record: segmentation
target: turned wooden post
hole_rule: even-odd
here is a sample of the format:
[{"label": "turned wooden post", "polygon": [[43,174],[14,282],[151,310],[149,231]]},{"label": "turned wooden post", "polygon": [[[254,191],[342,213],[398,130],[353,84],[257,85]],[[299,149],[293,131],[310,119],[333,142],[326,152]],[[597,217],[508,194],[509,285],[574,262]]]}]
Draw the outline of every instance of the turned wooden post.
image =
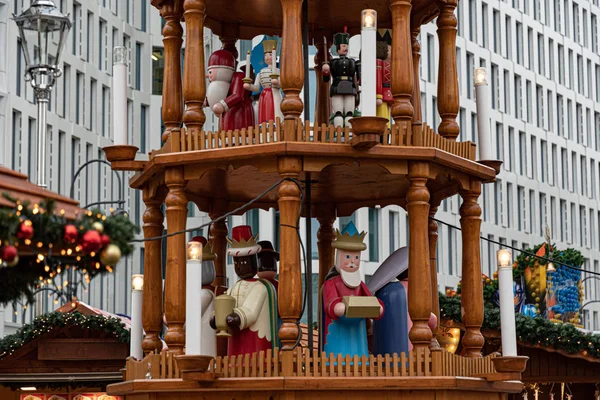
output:
[{"label": "turned wooden post", "polygon": [[303,111],[303,103],[299,95],[302,89],[304,80],[304,69],[302,45],[302,15],[301,11],[302,5],[302,0],[281,0],[283,18],[281,59],[280,66],[281,75],[280,78],[281,87],[284,93],[284,97],[281,103],[281,110],[285,118],[284,125],[284,140],[294,140],[296,133],[296,125],[300,116]]},{"label": "turned wooden post", "polygon": [[413,69],[414,78],[411,102],[414,111],[412,118],[413,125],[418,125],[422,123],[421,99],[420,86],[420,77],[419,73],[420,69],[420,55],[421,47],[418,38],[420,27],[417,27],[411,31],[412,43]]},{"label": "turned wooden post", "polygon": [[[278,187],[278,203],[280,214],[280,242],[279,287],[278,306],[282,324],[279,330],[279,337],[284,351],[293,349],[300,334],[297,323],[301,317],[302,307],[300,252],[299,240],[296,228],[301,204],[301,190],[294,182],[285,181]],[[297,178],[302,170],[302,159],[298,157],[281,157],[278,161],[279,172],[282,177]],[[286,351],[291,355],[291,351]]]},{"label": "turned wooden post", "polygon": [[[212,240],[213,252],[218,256],[214,262],[215,266],[215,279],[212,286],[227,286],[226,268],[227,266],[227,258],[226,254],[227,246],[226,238],[228,233],[228,229],[225,220],[220,220],[222,221],[212,222],[210,229],[210,236]],[[213,220],[223,215],[223,213],[210,213],[209,217]]]},{"label": "turned wooden post", "polygon": [[[439,134],[447,139],[456,140],[459,134],[459,128],[456,118],[459,111],[459,94],[456,53],[457,19],[454,13],[458,0],[444,0],[439,2],[440,6],[440,13],[437,20],[439,47],[439,62],[437,102],[438,106],[438,110],[441,120],[438,130]],[[468,71],[465,73],[473,73],[473,71]]]},{"label": "turned wooden post", "polygon": [[[185,322],[186,278],[186,233],[167,237],[167,261],[165,291],[165,311],[168,329],[164,339],[168,346],[170,352],[177,354],[182,354],[185,343],[185,337],[183,326]],[[184,190],[185,184],[182,167],[173,167],[166,170],[165,175],[165,181],[169,190],[165,201],[166,205],[167,225],[168,233],[178,232],[185,229],[186,223],[188,202]]]},{"label": "turned wooden post", "polygon": [[429,232],[429,248],[430,268],[432,311],[435,315],[437,319],[437,324],[432,333],[432,338],[430,346],[431,349],[436,349],[440,348],[437,338],[439,327],[441,323],[439,307],[439,293],[437,277],[437,251],[438,229],[438,223],[432,219],[430,219],[435,217],[437,210],[437,205],[430,205],[429,216],[430,217],[428,226]]},{"label": "turned wooden post", "polygon": [[[162,348],[162,344],[159,336],[161,332],[163,323],[162,268],[162,239],[144,242],[145,255],[144,260],[144,277],[142,318],[142,322],[145,333],[142,345],[145,354],[153,352],[160,353]],[[156,190],[146,187],[143,191],[143,199],[146,206],[146,209],[143,215],[143,229],[144,237],[149,238],[161,236],[164,228],[163,224],[164,218],[161,207],[164,196],[158,196]]]},{"label": "turned wooden post", "polygon": [[396,124],[402,121],[408,122],[412,120],[414,110],[411,102],[411,98],[413,91],[413,83],[414,77],[413,72],[410,24],[411,0],[390,0],[390,5],[392,21],[392,46],[391,77],[391,89],[394,99],[394,103],[391,110],[391,115]]},{"label": "turned wooden post", "polygon": [[222,43],[222,49],[226,50],[233,54],[237,61],[239,55],[238,51],[236,47],[236,43],[239,37],[239,24],[228,23],[224,23],[222,32],[219,38]]},{"label": "turned wooden post", "polygon": [[481,328],[484,318],[483,307],[483,288],[481,276],[480,245],[481,208],[478,203],[478,198],[481,192],[481,182],[473,182],[469,190],[464,190],[460,192],[463,202],[460,208],[462,236],[462,291],[461,302],[463,310],[463,321],[466,332],[462,340],[464,350],[467,357],[481,357],[481,350],[484,344],[484,338],[481,333]]},{"label": "turned wooden post", "polygon": [[186,45],[183,92],[186,108],[183,116],[183,120],[187,128],[188,134],[192,135],[200,132],[206,119],[202,106],[206,96],[206,88],[204,52],[204,36],[205,0],[184,0],[184,16],[186,23]]},{"label": "turned wooden post", "polygon": [[431,300],[431,284],[430,279],[428,222],[430,193],[426,185],[429,173],[429,167],[427,163],[421,162],[412,162],[409,166],[408,178],[410,183],[406,199],[410,233],[409,254],[408,308],[413,324],[409,333],[409,337],[415,349],[430,347],[432,332],[428,325],[432,307]]},{"label": "turned wooden post", "polygon": [[317,52],[314,58],[315,66],[314,70],[316,78],[316,98],[314,114],[314,126],[320,126],[322,123],[329,124],[329,119],[331,114],[330,95],[330,82],[324,82],[322,78],[322,66],[325,61],[330,61],[332,58],[328,48],[329,42],[326,46],[324,42],[315,40],[315,44]]},{"label": "turned wooden post", "polygon": [[318,242],[317,243],[319,258],[319,272],[318,287],[321,288],[327,274],[334,264],[334,250],[332,247],[332,243],[335,238],[335,232],[333,227],[336,217],[335,208],[332,204],[327,206],[321,207],[321,213],[317,215],[317,219],[320,225],[317,235]]},{"label": "turned wooden post", "polygon": [[165,19],[165,24],[162,30],[164,47],[164,68],[162,98],[162,116],[165,127],[165,131],[162,134],[162,141],[166,142],[172,130],[180,127],[182,121],[183,109],[182,84],[181,73],[181,54],[183,29],[180,22],[183,14],[183,0],[173,0],[160,2],[156,0],[151,3],[155,5],[159,8],[161,16]]}]

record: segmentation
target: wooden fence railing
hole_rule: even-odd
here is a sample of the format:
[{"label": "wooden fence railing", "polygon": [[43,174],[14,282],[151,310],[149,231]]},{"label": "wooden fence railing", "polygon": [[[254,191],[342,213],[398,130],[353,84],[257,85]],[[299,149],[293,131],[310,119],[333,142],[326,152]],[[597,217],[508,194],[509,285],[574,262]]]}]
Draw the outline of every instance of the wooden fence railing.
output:
[{"label": "wooden fence railing", "polygon": [[[264,124],[238,130],[214,132],[208,131],[195,131],[189,132],[184,129],[172,131],[170,137],[163,148],[152,152],[151,157],[168,152],[180,152],[219,149],[280,142],[283,138],[282,122],[278,119]],[[446,139],[438,134],[426,124],[412,126],[408,121],[394,124],[383,133],[380,144],[384,146],[410,146],[433,147],[472,160],[476,159],[476,145],[471,142],[458,142]],[[353,134],[351,128],[323,124],[319,126],[311,125],[310,121],[306,121],[297,125],[297,130],[291,141],[297,142],[347,145],[351,142]]]},{"label": "wooden fence railing", "polygon": [[[496,355],[479,358],[468,358],[452,354],[445,351],[431,351],[427,349],[419,349],[406,353],[388,355],[351,356],[333,355],[298,347],[294,352],[293,361],[294,371],[292,376],[301,377],[408,377],[431,376],[456,376],[471,377],[494,373],[495,371],[492,360]],[[276,350],[236,356],[218,357],[211,362],[210,369],[216,373],[218,377],[230,378],[253,377],[257,378],[282,376],[282,367],[280,351]],[[126,369],[126,380],[145,379],[147,372],[151,373],[153,379],[174,379],[181,378],[181,374],[171,353],[164,351],[160,354],[150,354],[141,361],[128,359]]]}]

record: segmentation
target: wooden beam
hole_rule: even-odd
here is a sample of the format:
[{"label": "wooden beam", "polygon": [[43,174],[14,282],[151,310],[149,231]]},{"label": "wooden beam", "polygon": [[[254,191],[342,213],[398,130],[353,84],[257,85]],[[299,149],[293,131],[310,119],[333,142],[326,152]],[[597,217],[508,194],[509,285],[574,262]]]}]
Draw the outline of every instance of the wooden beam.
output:
[{"label": "wooden beam", "polygon": [[435,349],[441,348],[436,337],[439,331],[440,322],[439,297],[439,293],[437,275],[437,251],[438,229],[438,223],[432,219],[430,219],[435,217],[438,208],[436,203],[432,205],[430,205],[428,227],[429,249],[431,288],[432,310],[437,319],[437,324],[432,333],[432,338],[430,348]]},{"label": "wooden beam", "polygon": [[392,58],[391,67],[392,69],[391,88],[394,101],[391,112],[392,117],[396,123],[403,121],[411,121],[414,111],[411,102],[414,82],[411,39],[410,24],[411,0],[390,0],[390,5],[392,20]]},{"label": "wooden beam", "polygon": [[421,46],[418,40],[418,36],[420,31],[420,26],[411,31],[412,45],[413,67],[414,80],[411,101],[414,110],[412,120],[413,125],[420,125],[422,122],[421,101],[419,65],[420,67],[420,56]]},{"label": "wooden beam", "polygon": [[280,79],[281,87],[284,93],[284,97],[281,104],[281,111],[285,117],[284,128],[284,140],[292,140],[295,136],[295,131],[296,125],[300,116],[303,111],[303,103],[299,96],[303,86],[304,80],[304,68],[302,46],[302,0],[281,0],[283,19],[282,41],[281,62],[281,74]]}]

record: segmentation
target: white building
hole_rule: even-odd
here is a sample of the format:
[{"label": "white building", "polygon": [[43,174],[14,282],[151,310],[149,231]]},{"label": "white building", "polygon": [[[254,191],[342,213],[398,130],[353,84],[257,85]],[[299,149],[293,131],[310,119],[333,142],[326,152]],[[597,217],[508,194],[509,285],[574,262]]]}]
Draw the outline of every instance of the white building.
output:
[{"label": "white building", "polygon": [[[496,157],[505,161],[497,183],[485,186],[480,201],[483,211],[482,236],[522,249],[542,242],[546,224],[551,228],[553,241],[561,248],[574,247],[582,251],[587,260],[584,268],[600,273],[600,107],[599,0],[542,1],[538,0],[462,0],[457,10],[458,22],[457,55],[459,66],[461,140],[477,141],[473,67],[487,67],[492,99],[491,123]],[[144,152],[160,147],[161,124],[162,58],[161,18],[146,0],[102,0],[78,3],[72,0],[56,1],[63,13],[70,13],[74,23],[65,54],[65,73],[58,81],[49,112],[49,188],[67,195],[74,170],[85,161],[104,157],[101,148],[111,143],[110,95],[112,46],[121,45],[130,48],[129,139]],[[0,163],[26,173],[35,170],[35,108],[32,91],[23,80],[23,64],[17,44],[17,31],[14,22],[8,19],[10,13],[19,14],[28,1],[0,1],[0,54]],[[392,251],[407,244],[407,218],[399,206],[360,210],[351,217],[359,229],[369,232],[362,270],[367,279]],[[129,313],[129,275],[141,270],[143,250],[136,249],[135,255],[119,265],[115,274],[96,279],[82,299],[111,312]],[[436,104],[438,47],[435,22],[421,29],[421,90],[423,119],[434,128],[440,122]],[[455,287],[461,278],[461,232],[440,223],[438,245],[438,280],[440,291]],[[77,183],[75,198],[85,204],[117,197],[116,184],[108,168],[92,165]],[[229,227],[248,222],[263,240],[272,240],[277,248],[278,213],[254,210],[241,217],[230,217]],[[442,203],[437,218],[459,227],[459,200],[457,196]],[[494,274],[496,245],[482,240],[482,271],[487,275]],[[127,190],[126,206],[135,222],[141,223],[141,194]],[[585,307],[586,328],[600,330],[598,303]],[[600,278],[586,280],[586,299],[600,299]],[[190,205],[188,228],[208,222],[208,218]],[[317,281],[316,219],[312,223],[313,282]],[[205,31],[206,55],[220,47],[218,39]],[[9,306],[5,313],[9,333],[19,320]],[[314,74],[311,70],[310,94],[314,108]],[[251,42],[239,42],[240,54],[245,54]],[[227,271],[230,283],[236,279],[230,264]],[[207,130],[215,124],[213,116],[207,116]],[[335,223],[341,228],[350,218]],[[53,305],[45,303],[43,309],[48,311]],[[192,234],[207,234],[206,228]]]}]

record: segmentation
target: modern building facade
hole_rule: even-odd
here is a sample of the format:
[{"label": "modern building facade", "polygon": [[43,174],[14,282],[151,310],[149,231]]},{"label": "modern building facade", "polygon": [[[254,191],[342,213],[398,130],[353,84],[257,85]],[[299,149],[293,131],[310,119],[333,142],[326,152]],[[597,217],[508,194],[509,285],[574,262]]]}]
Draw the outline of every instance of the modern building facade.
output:
[{"label": "modern building facade", "polygon": [[[494,152],[504,163],[496,184],[485,185],[480,201],[483,211],[482,237],[518,248],[527,248],[544,241],[546,225],[550,228],[553,242],[560,248],[575,247],[586,256],[585,269],[600,273],[600,109],[599,0],[506,0],[461,0],[457,9],[458,25],[457,53],[460,85],[460,140],[477,141],[473,68],[487,67],[491,98],[491,122]],[[70,13],[74,24],[66,50],[64,72],[53,94],[48,121],[48,176],[51,189],[68,195],[71,177],[78,166],[92,159],[103,158],[102,147],[111,143],[111,58],[114,45],[125,45],[130,51],[128,103],[130,142],[140,147],[142,153],[160,147],[162,75],[162,22],[157,12],[144,0],[104,0],[77,3],[73,0],[56,0],[63,13]],[[4,132],[1,139],[0,163],[28,174],[35,170],[35,125],[36,111],[32,91],[23,80],[23,60],[17,45],[17,28],[8,16],[29,6],[22,0],[0,2],[0,70],[0,127]],[[368,233],[362,268],[366,281],[391,252],[407,243],[408,228],[405,211],[398,207],[363,209],[336,222],[340,228],[350,220]],[[129,275],[143,270],[143,249],[138,247],[133,257],[120,263],[115,274],[96,279],[81,299],[108,311],[127,314],[130,307]],[[423,118],[433,128],[440,122],[436,102],[438,46],[435,21],[421,29],[421,91]],[[439,291],[455,287],[461,278],[461,231],[440,223],[437,258]],[[84,205],[118,196],[115,178],[108,168],[95,164],[86,169],[75,185],[75,197]],[[229,227],[247,222],[263,240],[270,240],[278,247],[278,212],[253,210],[229,219]],[[436,216],[449,225],[458,226],[460,201],[457,196],[442,203]],[[499,246],[482,239],[482,271],[491,276],[496,268],[495,253]],[[317,241],[318,222],[313,218],[311,231],[314,307],[316,321]],[[141,194],[125,190],[126,209],[141,226]],[[587,305],[583,312],[586,329],[600,330],[600,304]],[[600,299],[600,278],[586,280],[586,301]],[[187,226],[198,226],[210,221],[191,204]],[[206,56],[221,46],[219,40],[206,30]],[[21,321],[10,307],[3,314],[10,331]],[[314,109],[315,76],[311,69],[309,92]],[[238,43],[243,55],[258,39]],[[208,112],[206,130],[215,127],[216,119]],[[231,284],[236,278],[230,262],[227,273]],[[302,240],[306,245],[305,221],[301,221]],[[351,42],[351,53],[358,56],[358,49]],[[50,310],[53,305],[45,301],[42,310]],[[207,234],[206,227],[190,234]],[[311,46],[311,65],[314,51]]]}]

